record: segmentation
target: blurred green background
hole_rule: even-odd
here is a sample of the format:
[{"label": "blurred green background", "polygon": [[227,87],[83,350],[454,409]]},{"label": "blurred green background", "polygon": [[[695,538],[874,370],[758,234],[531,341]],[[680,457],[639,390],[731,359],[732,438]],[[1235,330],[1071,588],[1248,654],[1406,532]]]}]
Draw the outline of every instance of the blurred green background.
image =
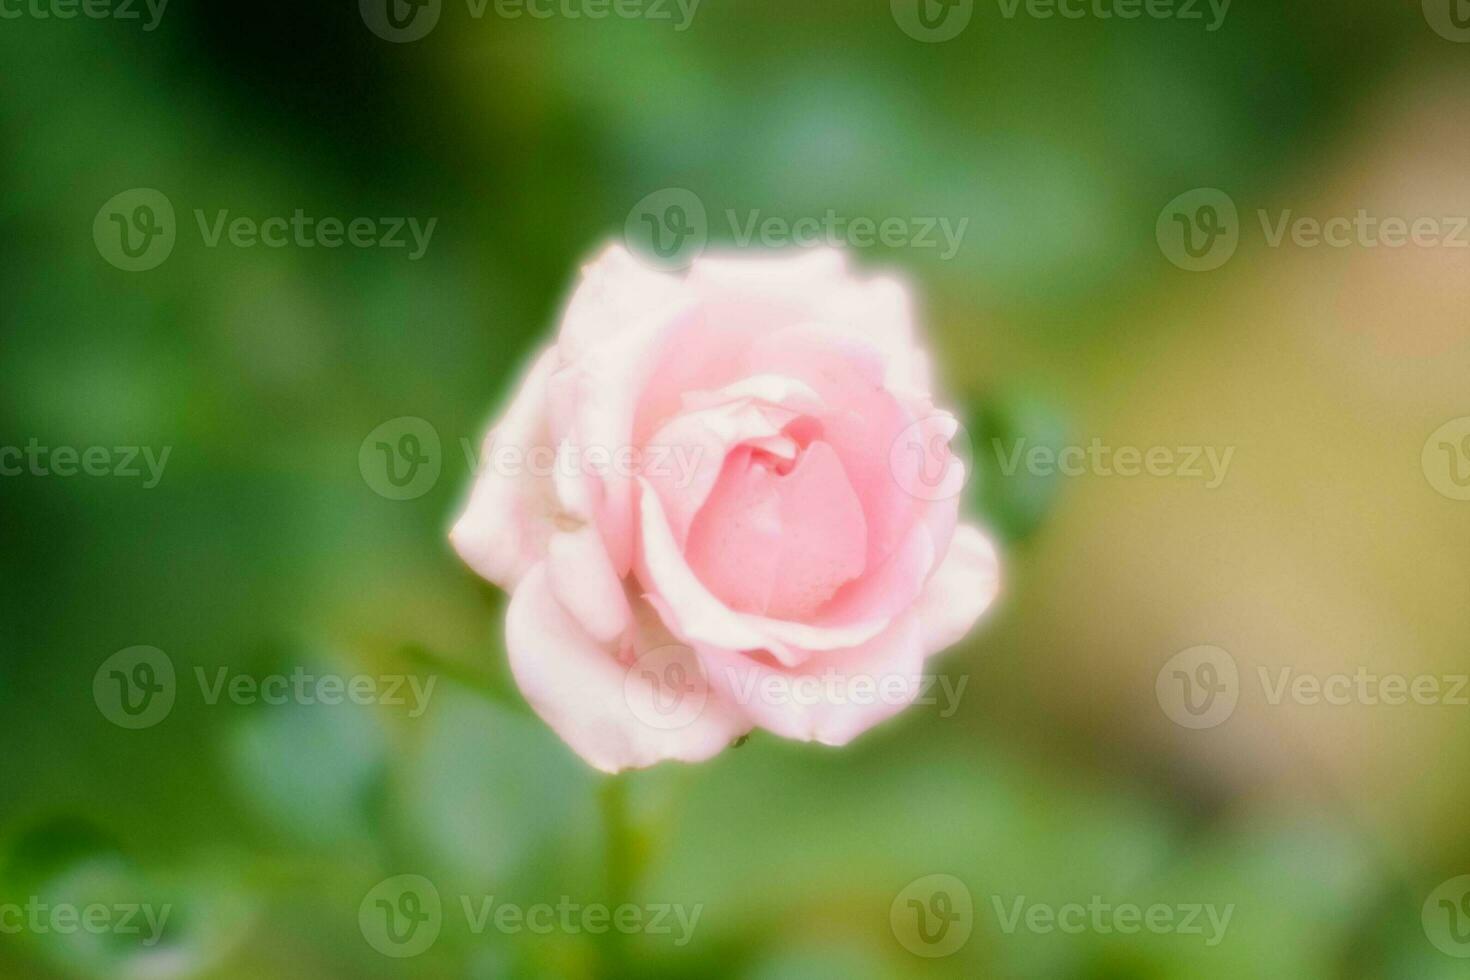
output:
[{"label": "blurred green background", "polygon": [[[1062,977],[1464,977],[1470,964],[1435,947],[1420,908],[1439,884],[1470,871],[1470,707],[1268,704],[1255,672],[1451,674],[1467,670],[1470,504],[1437,494],[1420,463],[1428,434],[1470,411],[1470,252],[1445,248],[1270,248],[1254,215],[1470,215],[1470,46],[1444,38],[1411,0],[1233,5],[1224,21],[1037,18],[980,1],[967,28],[943,44],[917,41],[883,0],[703,0],[685,31],[673,19],[473,16],[463,0],[446,0],[434,30],[409,44],[378,37],[352,2],[170,3],[157,21],[43,17],[11,0],[0,23],[0,445],[171,447],[163,478],[0,476],[0,900],[170,904],[163,941],[30,929],[0,934],[0,977]],[[973,636],[935,665],[967,688],[956,712],[918,706],[839,751],[761,735],[708,763],[638,772],[609,787],[530,713],[508,680],[501,640],[504,599],[460,565],[444,536],[471,477],[465,454],[556,317],[581,262],[622,231],[637,201],[672,186],[692,190],[709,209],[711,245],[729,245],[723,213],[969,219],[960,249],[854,248],[855,266],[903,274],[920,298],[940,369],[976,447],[971,507],[1003,543],[1003,597]],[[701,904],[694,938],[474,932],[458,912],[461,894],[506,900]],[[1005,475],[993,442],[1083,446],[1095,436],[1112,445],[1236,447],[1229,477],[1215,490],[1189,479]],[[429,708],[208,703],[194,679],[222,668],[256,677],[293,671],[438,677]],[[438,219],[422,259],[403,249],[206,246],[193,215],[291,216]],[[1003,931],[991,902],[1084,903],[1234,905],[1226,936]],[[1239,708],[1216,728],[1174,725],[1155,697],[1155,676],[1174,653],[1202,643],[1230,650],[1243,676]],[[1241,210],[1238,253],[1207,274],[1176,269],[1154,237],[1161,208],[1194,187],[1223,188]],[[400,873],[426,876],[445,902],[442,933],[420,956],[386,957],[364,935],[358,908],[375,884]],[[973,934],[954,955],[929,960],[905,949],[889,916],[904,887],[930,873],[957,876],[974,896]],[[129,188],[157,188],[178,213],[175,248],[157,268],[129,273],[101,254],[91,231],[100,207]],[[136,731],[112,723],[92,695],[94,676],[112,654],[141,644],[165,651],[179,676],[168,717]],[[359,448],[380,423],[410,415],[440,436],[439,478],[413,500],[385,498],[360,471]],[[605,815],[621,801],[628,816],[610,851]]]}]

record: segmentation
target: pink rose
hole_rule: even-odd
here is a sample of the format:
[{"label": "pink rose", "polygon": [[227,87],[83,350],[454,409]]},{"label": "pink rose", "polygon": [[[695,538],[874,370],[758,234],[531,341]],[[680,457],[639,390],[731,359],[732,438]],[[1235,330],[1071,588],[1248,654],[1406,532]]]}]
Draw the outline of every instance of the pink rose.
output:
[{"label": "pink rose", "polygon": [[654,271],[612,246],[587,268],[567,308],[557,342],[537,356],[513,401],[485,441],[480,472],[450,540],[471,568],[512,593],[505,632],[510,665],[520,689],[538,714],[587,762],[610,773],[667,759],[704,760],[756,726],[789,738],[841,745],[915,700],[926,658],[963,637],[997,593],[996,551],[979,529],[957,523],[964,468],[947,444],[959,424],[932,405],[929,359],[916,344],[906,291],[892,279],[859,280],[836,251],[807,252],[793,258],[703,259],[683,277]]}]

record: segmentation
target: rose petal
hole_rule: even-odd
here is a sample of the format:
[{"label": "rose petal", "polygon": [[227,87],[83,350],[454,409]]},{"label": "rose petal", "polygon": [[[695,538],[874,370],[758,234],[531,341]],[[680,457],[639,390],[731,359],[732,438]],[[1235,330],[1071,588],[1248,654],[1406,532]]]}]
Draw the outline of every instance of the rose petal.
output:
[{"label": "rose petal", "polygon": [[953,534],[947,554],[927,583],[914,611],[922,626],[922,641],[925,654],[937,652],[960,641],[995,599],[1000,587],[998,554],[986,534],[973,526],[959,525]]},{"label": "rose petal", "polygon": [[743,617],[720,602],[690,569],[678,546],[657,495],[646,481],[640,481],[642,488],[640,496],[641,535],[638,552],[638,575],[650,594],[658,598],[660,612],[673,618],[667,626],[685,642],[701,642],[734,650],[767,648],[777,657],[791,657],[791,653],[775,644]]},{"label": "rose petal", "polygon": [[[697,763],[717,754],[751,727],[741,712],[710,690],[693,718],[677,718],[678,727],[661,727],[640,716],[633,706],[652,682],[620,661],[609,648],[591,638],[553,596],[543,566],[537,565],[520,581],[507,612],[506,638],[510,665],[519,688],[535,711],[575,752],[596,768],[611,773],[672,759]],[[671,639],[655,627],[640,632],[637,653],[666,648]],[[691,655],[683,657],[690,671],[699,671],[698,660]]]},{"label": "rose petal", "polygon": [[749,454],[729,457],[724,473],[691,525],[685,549],[686,560],[697,576],[732,609],[778,619],[805,621],[844,584],[862,573],[866,549],[866,527],[860,505],[830,445],[819,441],[810,444],[795,467],[783,475],[750,460]]},{"label": "rose petal", "polygon": [[624,586],[614,571],[599,533],[594,526],[586,525],[574,530],[560,532],[552,536],[548,547],[547,574],[552,591],[561,603],[596,640],[609,643],[619,638],[631,625],[631,613]]},{"label": "rose petal", "polygon": [[694,574],[678,547],[657,496],[644,481],[640,498],[641,531],[637,571],[652,601],[674,634],[690,644],[704,644],[730,650],[765,650],[782,663],[797,665],[816,651],[843,649],[863,644],[881,632],[889,623],[888,617],[837,626],[815,626],[738,613],[725,606]]},{"label": "rose petal", "polygon": [[679,415],[659,430],[642,450],[645,480],[659,496],[681,549],[690,524],[716,485],[730,452],[739,445],[778,437],[784,425],[796,416],[787,410],[739,400]]},{"label": "rose petal", "polygon": [[677,306],[684,298],[685,288],[679,277],[657,271],[640,262],[621,245],[611,244],[582,269],[582,277],[564,312],[558,337],[558,344],[565,359],[569,361],[587,353],[588,349],[620,332],[646,322],[651,313],[667,306]]},{"label": "rose petal", "polygon": [[910,614],[895,620],[884,632],[858,647],[815,655],[797,667],[774,667],[744,655],[702,646],[696,648],[708,671],[710,686],[746,713],[756,725],[784,737],[839,746],[910,705],[921,689],[924,656],[919,621]]},{"label": "rose petal", "polygon": [[[549,349],[537,357],[500,421],[487,435],[481,447],[478,470],[468,503],[450,533],[450,541],[463,560],[479,574],[509,591],[542,555],[553,531],[557,504],[550,476],[530,474],[527,465],[530,450],[551,445],[546,413],[547,383],[558,361],[555,349]],[[512,467],[502,467],[497,454],[504,449]]]}]

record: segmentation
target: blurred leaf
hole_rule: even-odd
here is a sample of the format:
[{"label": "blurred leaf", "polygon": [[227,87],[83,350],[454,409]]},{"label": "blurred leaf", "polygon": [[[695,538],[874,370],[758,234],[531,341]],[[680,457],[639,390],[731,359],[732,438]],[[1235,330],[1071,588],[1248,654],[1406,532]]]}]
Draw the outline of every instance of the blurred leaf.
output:
[{"label": "blurred leaf", "polygon": [[1026,454],[1036,447],[1048,448],[1054,454],[1066,443],[1066,427],[1058,411],[1039,399],[1022,395],[1000,395],[973,404],[968,425],[974,459],[974,474],[969,485],[975,505],[1006,543],[1021,542],[1036,533],[1051,510],[1061,490],[1061,476],[1055,468],[1045,475],[1026,465]]},{"label": "blurred leaf", "polygon": [[[226,746],[228,762],[240,792],[253,811],[279,831],[302,843],[335,848],[359,843],[374,831],[386,768],[387,738],[373,705],[306,703],[289,698],[284,705],[254,704],[232,732]],[[338,668],[315,665],[307,673],[351,674]]]},{"label": "blurred leaf", "polygon": [[448,680],[440,684],[415,747],[403,758],[395,776],[395,810],[414,834],[413,845],[448,874],[493,892],[554,844],[576,839],[600,849],[594,788],[598,775],[570,753],[540,720],[508,709]]},{"label": "blurred leaf", "polygon": [[256,903],[221,867],[198,863],[174,869],[144,869],[110,844],[94,829],[79,821],[63,818],[31,829],[13,848],[0,889],[9,902],[18,904],[23,920],[14,939],[37,958],[70,975],[103,980],[165,980],[199,975],[224,959],[244,937],[255,915]]}]

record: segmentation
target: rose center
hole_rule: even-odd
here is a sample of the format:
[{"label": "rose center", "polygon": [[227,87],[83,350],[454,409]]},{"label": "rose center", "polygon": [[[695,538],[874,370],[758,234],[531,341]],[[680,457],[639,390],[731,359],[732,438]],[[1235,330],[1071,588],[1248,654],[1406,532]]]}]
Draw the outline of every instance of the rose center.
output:
[{"label": "rose center", "polygon": [[709,589],[727,605],[736,610],[790,620],[809,620],[840,587],[863,573],[867,548],[867,527],[861,505],[833,448],[821,439],[817,424],[797,419],[779,436],[742,445],[728,455],[714,488],[691,524],[686,547],[689,565]]}]

